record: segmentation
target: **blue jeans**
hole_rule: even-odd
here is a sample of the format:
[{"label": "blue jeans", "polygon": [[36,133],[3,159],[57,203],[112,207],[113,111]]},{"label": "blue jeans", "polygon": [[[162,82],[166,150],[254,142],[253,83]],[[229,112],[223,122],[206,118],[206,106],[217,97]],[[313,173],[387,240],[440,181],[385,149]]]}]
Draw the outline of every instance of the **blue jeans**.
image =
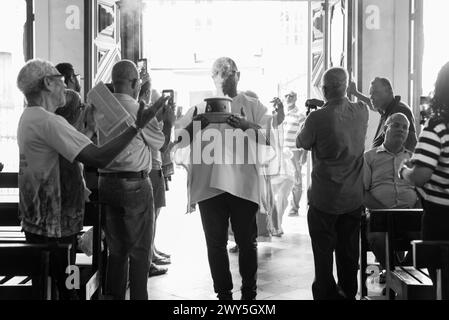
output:
[{"label": "blue jeans", "polygon": [[148,300],[147,286],[152,238],[154,218],[154,208],[152,188],[149,178],[131,178],[123,179],[107,177],[99,177],[99,193],[100,201],[104,207],[105,221],[105,233],[109,251],[106,279],[106,291],[116,299],[125,300],[128,270],[129,268],[130,300]]}]

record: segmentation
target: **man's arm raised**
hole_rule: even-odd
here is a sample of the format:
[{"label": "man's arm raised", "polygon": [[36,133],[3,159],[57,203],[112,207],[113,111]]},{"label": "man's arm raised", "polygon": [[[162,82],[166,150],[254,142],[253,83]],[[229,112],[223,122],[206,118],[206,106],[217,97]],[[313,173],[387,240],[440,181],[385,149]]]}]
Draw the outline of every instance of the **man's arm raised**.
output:
[{"label": "man's arm raised", "polygon": [[94,144],[90,144],[81,151],[75,159],[87,165],[99,168],[104,168],[127,147],[132,140],[148,123],[156,114],[158,110],[164,106],[164,104],[168,97],[162,97],[151,106],[148,109],[143,102],[141,102],[138,111],[136,120],[134,125],[128,128],[121,134],[107,143],[100,147],[95,146]]}]

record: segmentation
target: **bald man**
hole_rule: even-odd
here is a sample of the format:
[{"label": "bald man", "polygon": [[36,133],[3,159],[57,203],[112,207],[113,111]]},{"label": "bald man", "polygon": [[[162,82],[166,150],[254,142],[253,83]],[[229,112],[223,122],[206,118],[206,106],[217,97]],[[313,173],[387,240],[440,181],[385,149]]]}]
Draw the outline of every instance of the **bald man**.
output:
[{"label": "bald man", "polygon": [[[378,209],[401,208],[407,209],[416,207],[418,199],[414,186],[404,180],[399,178],[397,173],[403,160],[411,158],[412,152],[404,147],[409,133],[410,123],[405,114],[401,113],[395,113],[388,118],[383,129],[385,133],[385,140],[383,144],[366,152],[364,156],[365,160],[364,169],[364,187],[365,191],[364,202],[365,207],[369,209]],[[385,282],[385,233],[377,232],[368,232],[367,237],[369,244],[381,266],[380,283]],[[415,234],[407,234],[403,235],[411,240],[420,237]]]},{"label": "bald man", "polygon": [[[312,173],[312,183],[308,193],[309,202],[308,223],[314,257],[315,271],[315,277],[312,287],[314,299],[354,299],[357,292],[357,276],[359,252],[358,246],[359,242],[360,220],[363,201],[363,161],[364,145],[368,119],[368,108],[364,102],[352,103],[346,97],[347,82],[348,77],[346,70],[339,68],[331,68],[324,73],[323,80],[323,92],[326,102],[323,107],[309,114],[296,140],[296,147],[312,151],[313,166]],[[338,278],[338,286],[333,276],[333,254],[335,250]]]},{"label": "bald man", "polygon": [[[105,233],[109,248],[108,267],[106,281],[107,294],[111,295],[115,299],[125,300],[129,259],[130,299],[148,300],[147,286],[152,237],[154,218],[154,207],[152,186],[149,177],[149,171],[151,167],[151,149],[158,150],[163,146],[165,139],[162,129],[163,124],[154,117],[134,138],[125,150],[103,169],[99,170],[99,197],[104,207],[106,219]],[[137,100],[140,90],[140,78],[135,64],[128,60],[123,60],[116,63],[112,70],[112,81],[114,88],[114,95],[132,117],[136,117],[139,106]],[[108,137],[99,132],[99,140],[100,146],[117,135],[125,128],[119,127],[112,132]]]}]

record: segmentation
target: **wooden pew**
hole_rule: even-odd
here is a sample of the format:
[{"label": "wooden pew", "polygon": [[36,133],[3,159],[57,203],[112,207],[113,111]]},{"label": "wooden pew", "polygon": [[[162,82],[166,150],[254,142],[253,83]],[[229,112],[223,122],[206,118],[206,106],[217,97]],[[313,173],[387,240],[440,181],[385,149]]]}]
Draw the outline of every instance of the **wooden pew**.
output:
[{"label": "wooden pew", "polygon": [[[96,202],[87,202],[85,206],[84,225],[83,232],[88,230],[91,225],[93,228],[93,253],[92,257],[88,257],[83,253],[77,253],[77,265],[80,269],[81,277],[81,298],[88,300],[94,298],[101,299],[103,294],[104,281],[103,277],[107,255],[106,244],[102,246],[106,249],[101,251],[101,228],[102,222],[101,211],[101,206]],[[0,202],[0,243],[25,243],[25,236],[21,231],[19,215],[17,202]],[[18,188],[18,177],[17,173],[0,173],[0,188]]]},{"label": "wooden pew", "polygon": [[436,277],[435,296],[437,300],[449,300],[449,296],[445,296],[445,292],[449,289],[448,279],[444,282],[442,276],[444,272],[449,277],[449,241],[427,241],[417,240],[412,242],[414,266],[416,268],[432,268],[436,269]]},{"label": "wooden pew", "polygon": [[387,298],[391,300],[398,299],[398,300],[433,299],[432,282],[428,275],[427,270],[415,268],[411,266],[397,266],[394,258],[397,251],[411,251],[411,245],[409,239],[400,239],[399,234],[407,232],[420,232],[421,228],[422,209],[381,209],[377,210],[369,210],[370,219],[369,220],[369,227],[372,232],[386,232],[386,286]]},{"label": "wooden pew", "polygon": [[[51,288],[49,280],[50,260],[50,251],[58,250],[68,255],[71,245],[66,244],[55,246],[50,246],[42,244],[36,244],[16,243],[13,242],[9,243],[0,243],[0,255],[1,259],[0,268],[0,300],[32,299],[51,300]],[[36,283],[31,283],[31,277],[40,278]],[[32,295],[37,292],[37,296]]]}]

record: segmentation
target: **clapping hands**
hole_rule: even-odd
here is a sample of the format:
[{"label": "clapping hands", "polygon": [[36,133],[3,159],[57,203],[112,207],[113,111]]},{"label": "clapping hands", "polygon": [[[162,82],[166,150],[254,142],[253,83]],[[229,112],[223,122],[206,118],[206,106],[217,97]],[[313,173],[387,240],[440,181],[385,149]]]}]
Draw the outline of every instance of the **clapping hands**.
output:
[{"label": "clapping hands", "polygon": [[151,119],[155,117],[159,110],[163,108],[166,102],[169,98],[170,97],[160,97],[152,106],[148,107],[142,100],[139,104],[139,108],[137,113],[136,124],[137,128],[142,128],[146,126]]}]

